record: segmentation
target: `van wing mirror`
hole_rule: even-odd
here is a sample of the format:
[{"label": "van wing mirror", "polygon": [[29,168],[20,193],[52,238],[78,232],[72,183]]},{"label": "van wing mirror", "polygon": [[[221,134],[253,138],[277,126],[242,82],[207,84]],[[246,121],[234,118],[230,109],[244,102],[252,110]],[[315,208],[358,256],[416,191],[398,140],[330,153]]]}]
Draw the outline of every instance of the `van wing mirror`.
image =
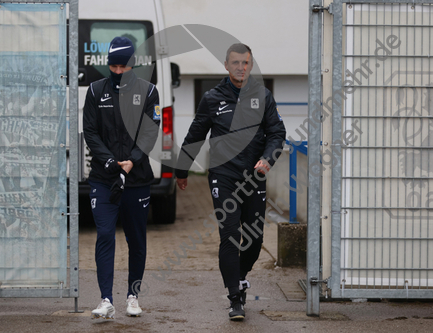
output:
[{"label": "van wing mirror", "polygon": [[175,88],[179,87],[181,82],[180,77],[180,70],[179,66],[175,63],[170,63],[171,67],[172,86],[174,88]]}]

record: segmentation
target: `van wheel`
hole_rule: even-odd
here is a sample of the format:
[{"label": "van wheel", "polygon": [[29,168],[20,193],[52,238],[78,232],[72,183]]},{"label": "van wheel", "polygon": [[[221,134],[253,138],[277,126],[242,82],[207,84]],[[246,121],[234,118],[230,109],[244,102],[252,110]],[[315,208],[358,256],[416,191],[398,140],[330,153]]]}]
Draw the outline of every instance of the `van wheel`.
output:
[{"label": "van wheel", "polygon": [[158,224],[171,224],[175,222],[176,214],[176,187],[173,194],[167,196],[157,197],[152,197],[152,215],[153,223]]}]

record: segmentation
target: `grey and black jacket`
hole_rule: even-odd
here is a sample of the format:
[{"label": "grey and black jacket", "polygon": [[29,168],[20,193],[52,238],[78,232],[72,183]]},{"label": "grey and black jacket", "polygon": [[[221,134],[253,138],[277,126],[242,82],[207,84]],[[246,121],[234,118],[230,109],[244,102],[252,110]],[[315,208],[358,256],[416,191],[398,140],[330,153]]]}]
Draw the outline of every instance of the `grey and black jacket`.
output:
[{"label": "grey and black jacket", "polygon": [[125,88],[120,88],[118,93],[114,91],[109,78],[102,79],[91,84],[87,92],[83,114],[83,127],[85,140],[92,153],[91,168],[89,179],[112,185],[117,179],[119,174],[110,174],[106,172],[104,166],[108,159],[112,158],[119,161],[131,160],[134,165],[126,180],[125,187],[132,187],[149,185],[154,177],[149,161],[148,155],[153,148],[157,139],[161,116],[158,91],[154,85],[142,79],[138,78],[134,74],[133,78]]},{"label": "grey and black jacket", "polygon": [[241,91],[238,99],[230,86],[229,78],[224,78],[216,87],[205,93],[200,103],[195,117],[183,142],[176,168],[176,178],[187,178],[189,169],[192,163],[206,139],[207,133],[211,131],[209,140],[210,148],[210,160],[209,171],[217,174],[221,174],[234,179],[241,179],[246,178],[243,174],[245,170],[250,174],[254,171],[254,167],[261,158],[267,159],[271,167],[280,154],[285,141],[286,131],[281,117],[278,112],[275,101],[270,91],[250,76],[248,83]]}]

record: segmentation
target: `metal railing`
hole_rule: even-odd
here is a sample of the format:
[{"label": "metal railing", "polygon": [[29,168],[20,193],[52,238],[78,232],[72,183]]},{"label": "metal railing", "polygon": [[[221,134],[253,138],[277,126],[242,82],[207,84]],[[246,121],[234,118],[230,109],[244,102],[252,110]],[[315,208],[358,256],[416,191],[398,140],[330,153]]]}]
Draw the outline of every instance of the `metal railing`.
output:
[{"label": "metal railing", "polygon": [[[332,230],[329,241],[331,245],[330,276],[320,276],[320,265],[314,255],[318,256],[319,250],[316,246],[319,239],[321,222],[320,214],[321,206],[316,192],[309,195],[307,287],[307,315],[319,315],[318,283],[326,283],[332,298],[433,298],[433,226],[430,221],[433,181],[431,166],[433,162],[433,134],[430,129],[433,110],[433,59],[431,55],[433,51],[433,1],[401,1],[335,0],[326,9],[320,1],[310,0],[310,81],[309,120],[314,123],[318,113],[324,119],[332,115],[332,141],[327,149],[333,157],[331,187],[329,191],[332,195],[331,218]],[[321,25],[323,15],[333,15],[332,47],[332,96],[321,97],[321,55],[318,49],[322,36]],[[313,146],[318,149],[318,138],[321,134],[320,126],[310,126],[309,147],[309,161],[315,154],[319,158],[325,151],[312,151]],[[314,176],[317,165],[309,162],[310,189],[320,187],[320,177]]]}]

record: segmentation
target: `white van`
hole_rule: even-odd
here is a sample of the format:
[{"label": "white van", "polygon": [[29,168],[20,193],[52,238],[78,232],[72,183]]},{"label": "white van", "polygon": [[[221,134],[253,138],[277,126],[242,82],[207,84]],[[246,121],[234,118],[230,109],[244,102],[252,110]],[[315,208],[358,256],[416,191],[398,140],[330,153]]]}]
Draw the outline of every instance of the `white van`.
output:
[{"label": "white van", "polygon": [[[151,208],[154,223],[174,223],[176,214],[176,190],[173,166],[176,158],[173,144],[174,136],[173,129],[174,109],[173,105],[174,99],[172,89],[180,84],[178,66],[170,62],[167,56],[167,42],[164,30],[164,20],[160,0],[129,0],[117,1],[95,0],[88,1],[79,0],[79,105],[80,115],[79,130],[82,134],[82,112],[88,87],[91,82],[110,76],[107,61],[107,56],[110,41],[116,36],[125,36],[133,41],[136,51],[147,39],[146,54],[137,55],[134,71],[141,77],[155,84],[159,92],[160,106],[162,112],[161,123],[162,133],[159,137],[151,156],[159,156],[155,159],[150,159],[155,178],[151,186]],[[80,177],[80,211],[90,207],[88,196],[89,187],[86,180],[89,172],[88,167],[91,153],[82,140],[83,144]]]}]

